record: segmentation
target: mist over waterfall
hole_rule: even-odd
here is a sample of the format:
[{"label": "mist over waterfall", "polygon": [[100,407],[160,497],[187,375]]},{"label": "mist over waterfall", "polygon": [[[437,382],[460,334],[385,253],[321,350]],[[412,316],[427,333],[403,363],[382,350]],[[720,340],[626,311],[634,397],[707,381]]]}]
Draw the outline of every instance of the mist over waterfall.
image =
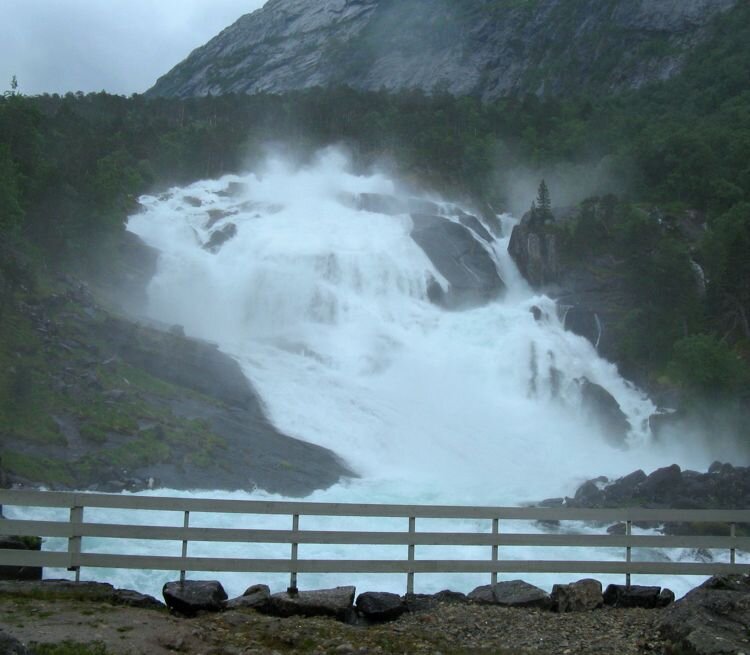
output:
[{"label": "mist over waterfall", "polygon": [[[445,292],[450,284],[410,235],[414,224],[409,211],[381,213],[364,208],[358,198],[376,193],[393,199],[404,196],[396,183],[380,173],[365,176],[349,173],[344,156],[328,150],[311,166],[297,170],[279,161],[269,161],[262,174],[234,175],[141,198],[142,211],[129,220],[129,229],[161,252],[158,271],[150,285],[148,315],[165,323],[182,325],[189,335],[213,341],[237,359],[262,398],[271,420],[284,433],[334,450],[359,477],[326,492],[327,499],[512,505],[573,493],[578,483],[597,474],[614,476],[673,463],[689,467],[705,467],[711,457],[697,448],[675,453],[653,442],[646,425],[655,408],[645,395],[622,379],[613,365],[599,358],[590,342],[563,330],[552,300],[532,294],[506,253],[513,218],[503,217],[503,236],[477,245],[487,250],[507,288],[499,299],[453,312],[429,301],[430,284],[439,283]],[[632,426],[626,448],[618,448],[582,411],[579,379],[585,378],[605,388],[617,400]],[[447,220],[458,220],[444,202],[434,201]]]}]

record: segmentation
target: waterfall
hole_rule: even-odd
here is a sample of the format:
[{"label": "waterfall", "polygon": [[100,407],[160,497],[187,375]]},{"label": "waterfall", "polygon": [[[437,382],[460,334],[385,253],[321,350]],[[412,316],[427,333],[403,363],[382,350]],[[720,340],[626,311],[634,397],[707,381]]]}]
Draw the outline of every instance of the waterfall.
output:
[{"label": "waterfall", "polygon": [[[678,462],[685,467],[706,467],[709,455],[696,449],[677,452],[652,441],[646,424],[655,407],[643,393],[620,377],[615,366],[599,357],[592,343],[563,329],[552,300],[535,294],[522,279],[506,251],[513,217],[501,216],[504,237],[476,244],[490,255],[507,288],[501,298],[459,311],[449,311],[429,301],[430,282],[449,283],[410,235],[413,224],[405,197],[396,183],[383,174],[356,175],[348,171],[344,158],[329,150],[307,168],[295,169],[272,160],[261,174],[232,175],[140,198],[141,210],[129,219],[128,228],[162,253],[149,290],[149,317],[184,327],[187,334],[217,342],[221,349],[235,357],[265,403],[270,419],[283,433],[333,449],[359,477],[311,495],[312,499],[329,501],[515,505],[571,494],[586,479],[602,474],[612,477]],[[619,450],[583,415],[578,380],[584,377],[606,389],[617,400],[632,425],[626,450]],[[391,208],[364,208],[357,201],[364,193],[391,199]],[[416,200],[445,214],[445,220],[459,221],[458,214],[444,211],[445,205],[424,195]],[[436,590],[452,584],[448,575],[417,589]],[[147,574],[120,582],[138,587],[151,585]],[[379,579],[372,588],[387,588],[390,584]],[[453,585],[467,592],[463,578]],[[236,491],[227,497],[249,497]],[[250,497],[269,497],[258,491]]]}]

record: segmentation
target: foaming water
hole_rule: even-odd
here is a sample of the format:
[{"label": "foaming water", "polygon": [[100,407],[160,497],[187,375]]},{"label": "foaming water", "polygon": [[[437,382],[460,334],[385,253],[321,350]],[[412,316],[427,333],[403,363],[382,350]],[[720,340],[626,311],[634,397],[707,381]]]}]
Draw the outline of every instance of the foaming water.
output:
[{"label": "foaming water", "polygon": [[[262,175],[230,176],[141,198],[142,211],[130,219],[128,228],[161,252],[157,273],[149,287],[149,317],[184,327],[187,334],[217,342],[223,351],[235,357],[261,396],[275,425],[283,432],[335,450],[360,477],[314,494],[309,499],[329,501],[512,505],[572,494],[579,483],[596,475],[618,476],[639,468],[648,470],[675,462],[690,468],[706,467],[713,456],[697,447],[678,451],[652,442],[646,421],[655,408],[649,399],[619,376],[614,366],[598,357],[591,343],[563,330],[553,302],[530,291],[506,253],[512,217],[502,217],[505,236],[486,246],[509,290],[502,299],[471,310],[447,312],[428,301],[429,281],[448,284],[409,235],[413,224],[408,213],[390,215],[359,209],[358,194],[399,195],[396,185],[384,176],[354,176],[337,153],[327,152],[308,169],[292,170],[275,161]],[[618,449],[582,414],[578,379],[584,377],[604,387],[615,397],[633,425],[627,449]],[[464,591],[487,580],[472,576],[417,576],[417,591],[433,591],[450,586]],[[139,572],[110,572],[118,583],[156,591],[165,578]],[[403,591],[403,579],[386,575],[373,580],[370,587]],[[213,252],[204,248],[218,229],[234,235]],[[350,556],[342,549],[305,549],[330,558]],[[220,497],[267,498],[266,493],[221,492]],[[229,590],[239,594],[246,579],[227,575]],[[566,576],[525,576],[547,586]],[[533,552],[507,548],[505,556],[531,558]],[[303,587],[315,586],[320,576],[304,576]],[[621,558],[623,552],[599,553],[591,556]],[[565,558],[564,548],[545,556]],[[270,580],[282,589],[286,580]],[[518,531],[538,528],[519,524]],[[539,321],[530,310],[541,310]]]},{"label": "foaming water", "polygon": [[[183,326],[188,334],[218,342],[222,349],[236,357],[262,397],[274,423],[286,433],[335,450],[364,480],[407,485],[410,498],[429,491],[434,500],[515,504],[573,492],[576,482],[596,474],[614,475],[673,462],[676,455],[652,445],[646,423],[655,406],[619,376],[615,367],[598,357],[590,342],[563,330],[553,302],[530,291],[507,254],[507,236],[488,246],[508,287],[506,298],[469,311],[447,312],[427,300],[429,280],[445,281],[409,235],[413,225],[408,214],[387,215],[358,209],[356,194],[396,194],[396,186],[384,176],[352,176],[336,153],[326,153],[314,167],[293,172],[276,161],[263,175],[232,176],[141,199],[143,211],[130,219],[129,228],[163,253],[150,290],[150,316]],[[617,450],[581,413],[578,380],[584,377],[606,388],[619,402],[632,424],[629,450]],[[236,225],[236,234],[214,254],[200,246],[228,224]],[[686,465],[708,464],[701,453],[692,451]],[[534,305],[543,311],[538,322],[530,310]],[[505,216],[506,236],[513,220]]]}]

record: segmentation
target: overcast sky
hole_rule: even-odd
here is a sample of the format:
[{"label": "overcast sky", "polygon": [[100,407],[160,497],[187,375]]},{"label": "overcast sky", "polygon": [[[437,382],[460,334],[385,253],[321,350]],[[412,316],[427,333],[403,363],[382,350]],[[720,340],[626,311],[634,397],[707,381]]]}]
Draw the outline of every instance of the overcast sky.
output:
[{"label": "overcast sky", "polygon": [[266,0],[0,0],[0,23],[2,30],[0,41],[0,92],[9,88],[11,76],[17,75],[20,92],[27,94],[102,91],[128,95],[145,91],[162,75],[183,59],[195,48],[203,44],[241,16],[262,6]]}]

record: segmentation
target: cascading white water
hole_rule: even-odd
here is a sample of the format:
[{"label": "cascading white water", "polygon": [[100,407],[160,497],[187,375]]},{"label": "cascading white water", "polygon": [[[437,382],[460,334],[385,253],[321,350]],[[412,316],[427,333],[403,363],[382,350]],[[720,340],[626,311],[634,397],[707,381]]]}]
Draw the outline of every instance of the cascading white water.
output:
[{"label": "cascading white water", "polygon": [[[493,243],[493,255],[509,289],[505,299],[468,311],[444,311],[427,300],[427,280],[442,277],[409,235],[413,225],[408,214],[391,216],[356,209],[350,196],[360,193],[395,194],[394,184],[383,176],[360,177],[347,173],[342,156],[328,151],[314,167],[294,172],[275,161],[262,176],[229,177],[177,189],[162,197],[142,197],[143,211],[130,219],[129,228],[163,253],[150,288],[149,315],[164,322],[181,324],[189,334],[214,341],[238,360],[264,400],[274,423],[285,433],[334,449],[365,480],[404,486],[404,494],[456,502],[514,504],[572,492],[577,482],[596,474],[615,475],[672,462],[675,454],[662,452],[650,442],[645,421],[654,410],[653,403],[619,376],[614,366],[599,358],[589,342],[563,330],[551,300],[532,295],[507,255],[507,237]],[[628,451],[615,450],[595,426],[584,423],[576,380],[584,377],[605,387],[617,399],[633,425]],[[238,233],[214,254],[201,247],[213,232],[231,221]],[[552,369],[562,372],[558,397],[553,397]],[[535,305],[543,309],[543,319],[536,322],[530,310]],[[222,217],[208,229],[209,216]],[[705,464],[695,452],[692,464]]]},{"label": "cascading white water", "polygon": [[[654,404],[619,376],[614,366],[598,357],[590,342],[563,330],[551,299],[533,295],[507,255],[507,238],[498,239],[489,247],[509,291],[498,301],[465,311],[446,311],[429,302],[426,289],[430,278],[445,281],[410,236],[412,221],[408,214],[393,216],[358,210],[351,197],[361,193],[398,194],[394,183],[382,175],[356,176],[347,172],[344,158],[329,150],[311,167],[297,171],[273,161],[262,175],[229,176],[141,199],[142,211],[130,218],[129,229],[162,253],[149,292],[148,315],[163,322],[182,325],[188,334],[217,342],[223,351],[235,356],[264,401],[274,425],[288,434],[332,449],[361,477],[313,494],[313,499],[331,501],[511,505],[571,494],[581,481],[597,475],[619,476],[640,468],[647,470],[677,462],[686,467],[706,467],[711,455],[696,447],[678,452],[651,442],[646,425]],[[617,449],[581,414],[578,378],[584,377],[606,388],[619,402],[633,426],[628,450]],[[433,591],[451,584],[460,589],[487,581],[471,578],[418,576],[418,590]],[[203,248],[213,232],[232,222],[237,233],[214,254]],[[125,585],[159,589],[152,576],[118,579]],[[371,587],[403,591],[403,581],[378,579]],[[537,322],[530,309],[539,306],[544,316]],[[548,585],[554,578],[541,576],[535,580]],[[506,236],[513,221],[504,216]],[[241,592],[243,580],[231,583]],[[239,493],[214,495],[249,497]]]}]

